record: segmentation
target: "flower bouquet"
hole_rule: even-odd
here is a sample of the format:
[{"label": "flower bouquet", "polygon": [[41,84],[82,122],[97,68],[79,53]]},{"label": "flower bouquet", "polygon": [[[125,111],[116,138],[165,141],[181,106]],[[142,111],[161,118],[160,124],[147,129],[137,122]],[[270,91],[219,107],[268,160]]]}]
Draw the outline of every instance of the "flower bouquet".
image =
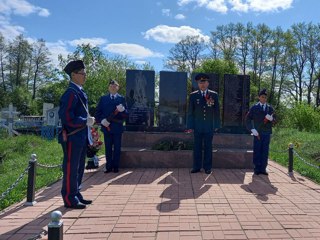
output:
[{"label": "flower bouquet", "polygon": [[97,156],[96,157],[97,152],[101,149],[103,142],[99,140],[99,136],[100,137],[98,132],[97,129],[93,128],[91,128],[92,142],[93,142],[92,145],[88,145],[87,152],[87,157],[88,159],[86,167],[87,171],[89,169],[95,169],[99,167],[99,160]]}]

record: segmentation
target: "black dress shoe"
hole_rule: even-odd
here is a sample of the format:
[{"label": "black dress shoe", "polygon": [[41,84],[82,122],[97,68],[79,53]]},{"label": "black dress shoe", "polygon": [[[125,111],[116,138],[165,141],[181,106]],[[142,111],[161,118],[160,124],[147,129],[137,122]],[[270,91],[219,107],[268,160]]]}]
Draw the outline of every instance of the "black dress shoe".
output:
[{"label": "black dress shoe", "polygon": [[257,171],[254,171],[255,176],[256,175],[259,175],[261,173]]},{"label": "black dress shoe", "polygon": [[107,169],[103,172],[106,173],[112,172],[112,169]]},{"label": "black dress shoe", "polygon": [[84,199],[80,200],[80,203],[87,205],[88,205],[92,203],[92,200],[87,200]]},{"label": "black dress shoe", "polygon": [[211,172],[211,170],[205,170],[206,175],[207,174],[210,174]]},{"label": "black dress shoe", "polygon": [[193,169],[189,172],[191,173],[195,173],[200,172],[200,169]]},{"label": "black dress shoe", "polygon": [[86,205],[83,204],[79,202],[77,205],[73,205],[67,206],[69,205],[63,205],[67,208],[78,209],[82,209],[86,208]]},{"label": "black dress shoe", "polygon": [[120,172],[119,171],[119,169],[118,168],[114,168],[113,172],[116,173]]},{"label": "black dress shoe", "polygon": [[269,175],[268,172],[264,171],[266,172],[259,172],[264,175]]}]

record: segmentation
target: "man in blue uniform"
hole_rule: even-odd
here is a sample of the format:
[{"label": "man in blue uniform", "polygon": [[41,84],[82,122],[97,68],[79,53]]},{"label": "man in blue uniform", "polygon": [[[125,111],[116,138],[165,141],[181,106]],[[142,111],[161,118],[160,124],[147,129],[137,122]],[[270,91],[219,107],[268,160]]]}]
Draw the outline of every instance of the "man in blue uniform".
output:
[{"label": "man in blue uniform", "polygon": [[259,102],[252,106],[249,111],[246,117],[246,122],[247,128],[251,131],[254,138],[253,155],[254,173],[258,175],[261,174],[268,175],[267,169],[269,149],[270,139],[272,132],[272,128],[275,121],[274,109],[267,103],[267,93],[266,89],[262,89],[259,93]]},{"label": "man in blue uniform", "polygon": [[[198,74],[195,78],[198,84],[199,90],[192,92],[189,97],[188,118],[187,124],[188,132],[194,132],[193,166],[191,173],[200,172],[202,166],[206,174],[210,174],[212,167],[212,144],[213,136],[214,132],[220,128],[220,111],[218,95],[217,93],[213,91],[208,89],[209,83],[209,76],[206,74]],[[202,150],[204,150],[204,157],[202,163]]]},{"label": "man in blue uniform", "polygon": [[98,123],[101,123],[101,129],[104,134],[106,165],[105,173],[108,173],[112,171],[116,174],[119,170],[119,166],[121,149],[121,142],[122,134],[124,129],[123,124],[125,120],[128,116],[127,106],[124,97],[118,93],[119,85],[117,81],[113,80],[109,84],[109,93],[101,97],[98,104],[96,111],[96,118]]},{"label": "man in blue uniform", "polygon": [[62,130],[59,134],[59,142],[62,146],[64,155],[63,164],[63,175],[62,188],[61,192],[65,207],[69,208],[82,209],[86,207],[86,204],[91,204],[92,200],[85,200],[80,192],[80,188],[84,171],[87,146],[89,142],[90,133],[89,129],[94,123],[95,119],[89,115],[87,103],[88,102],[87,97],[82,87],[85,82],[86,78],[85,66],[81,60],[76,60],[68,63],[64,69],[71,79],[69,86],[62,96],[60,100],[59,116],[62,124]]}]

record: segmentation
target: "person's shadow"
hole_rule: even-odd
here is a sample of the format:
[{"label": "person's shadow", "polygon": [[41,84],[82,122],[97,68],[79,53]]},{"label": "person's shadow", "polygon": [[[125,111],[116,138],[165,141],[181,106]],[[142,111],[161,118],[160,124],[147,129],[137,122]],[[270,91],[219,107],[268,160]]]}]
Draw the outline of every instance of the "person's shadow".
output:
[{"label": "person's shadow", "polygon": [[278,190],[278,188],[271,184],[269,177],[264,175],[257,175],[253,174],[252,179],[252,181],[250,183],[241,185],[241,188],[247,192],[254,194],[258,200],[264,201],[268,201],[269,197],[267,196],[272,194],[275,195]]},{"label": "person's shadow", "polygon": [[180,208],[181,201],[189,199],[197,199],[208,191],[216,181],[211,175],[205,175],[200,173],[193,175],[189,179],[189,173],[184,175],[188,177],[184,179],[179,179],[178,171],[173,172],[157,184],[171,184],[163,192],[160,196],[164,201],[163,201],[157,205],[158,212],[171,212],[176,210]]}]

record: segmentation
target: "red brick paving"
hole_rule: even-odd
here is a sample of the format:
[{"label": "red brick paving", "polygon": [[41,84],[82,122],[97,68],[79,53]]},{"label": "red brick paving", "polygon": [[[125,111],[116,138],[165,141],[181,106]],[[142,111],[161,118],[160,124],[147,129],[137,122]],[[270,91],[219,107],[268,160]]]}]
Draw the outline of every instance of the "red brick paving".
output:
[{"label": "red brick paving", "polygon": [[61,211],[63,215],[64,229],[64,240],[100,239],[119,240],[135,239],[152,240],[171,239],[175,240],[230,239],[320,239],[320,186],[295,173],[295,177],[288,177],[286,169],[271,161],[269,165],[270,176],[258,175],[253,175],[251,170],[239,169],[215,169],[210,176],[203,173],[190,174],[188,169],[121,169],[118,174],[113,173],[103,174],[103,166],[96,171],[86,172],[83,184],[83,194],[86,198],[94,200],[93,204],[82,210],[72,210],[64,208],[60,193],[61,181],[58,182],[36,194],[37,205],[25,207],[22,202],[7,209],[0,214],[0,239],[23,240],[33,238],[41,234],[41,239],[47,239],[46,231],[50,218],[50,213],[55,210]]}]

